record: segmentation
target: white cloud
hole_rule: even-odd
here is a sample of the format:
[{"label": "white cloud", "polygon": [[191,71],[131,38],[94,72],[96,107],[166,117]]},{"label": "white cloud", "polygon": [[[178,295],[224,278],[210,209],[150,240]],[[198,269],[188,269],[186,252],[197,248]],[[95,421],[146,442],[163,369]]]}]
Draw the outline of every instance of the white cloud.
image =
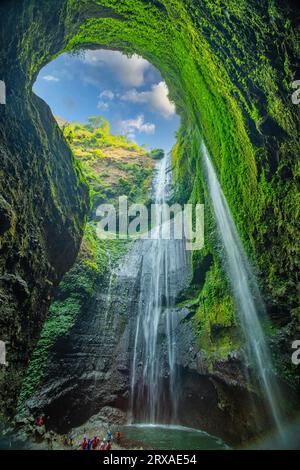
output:
[{"label": "white cloud", "polygon": [[41,77],[45,80],[49,82],[58,82],[60,79],[57,77],[53,75],[44,75],[46,76]]},{"label": "white cloud", "polygon": [[176,111],[175,105],[169,99],[168,94],[168,90],[167,86],[165,82],[162,81],[152,86],[150,91],[139,92],[135,89],[129,90],[122,96],[122,100],[132,102],[132,103],[147,104],[155,111],[161,114],[163,117],[168,118],[172,117]]},{"label": "white cloud", "polygon": [[107,110],[109,107],[109,101],[111,101],[114,99],[115,95],[111,90],[103,90],[99,95],[100,100],[98,102],[97,107],[98,109]]},{"label": "white cloud", "polygon": [[135,133],[133,132],[134,133],[130,133],[126,134],[126,137],[128,141],[135,141],[136,137]]},{"label": "white cloud", "polygon": [[99,88],[100,85],[101,87],[101,78],[97,72],[97,70],[96,69],[94,74],[88,73],[85,71],[81,71],[79,75],[80,77],[80,79],[85,86],[88,85],[88,86],[91,85],[95,87],[95,88]]},{"label": "white cloud", "polygon": [[111,90],[105,90],[100,93],[99,98],[105,98],[109,100],[113,100],[115,95],[114,94]]},{"label": "white cloud", "polygon": [[145,123],[144,120],[144,115],[140,114],[142,115],[138,115],[135,119],[123,120],[120,123],[120,128],[122,133],[126,135],[126,137],[130,140],[135,140],[136,132],[148,134],[154,134],[155,132],[155,124],[151,123]]},{"label": "white cloud", "polygon": [[144,72],[150,67],[150,63],[141,57],[135,54],[130,58],[118,51],[96,50],[97,51],[88,50],[84,54],[81,60],[90,65],[98,67],[104,67],[112,72],[112,73],[117,75],[121,83],[126,86],[131,86],[138,87],[144,84]]},{"label": "white cloud", "polygon": [[108,103],[103,101],[99,101],[97,104],[97,108],[99,109],[106,110],[109,108],[109,104]]}]

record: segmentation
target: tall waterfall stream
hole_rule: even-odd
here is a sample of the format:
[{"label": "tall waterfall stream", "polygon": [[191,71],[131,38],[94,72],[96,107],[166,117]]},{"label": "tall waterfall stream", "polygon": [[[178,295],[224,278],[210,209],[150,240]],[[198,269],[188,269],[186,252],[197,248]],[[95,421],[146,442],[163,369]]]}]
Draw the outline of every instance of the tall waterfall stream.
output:
[{"label": "tall waterfall stream", "polygon": [[227,269],[236,303],[240,325],[246,341],[246,348],[247,356],[250,365],[254,367],[255,372],[258,376],[261,387],[266,399],[274,423],[280,432],[281,427],[280,394],[277,383],[272,373],[272,363],[259,318],[265,316],[264,306],[255,277],[253,273],[245,252],[225,197],[217,178],[216,174],[210,159],[206,146],[202,142],[202,151],[208,184],[209,192],[218,228],[225,252]]},{"label": "tall waterfall stream", "polygon": [[[176,422],[178,394],[178,384],[176,366],[176,351],[174,337],[174,330],[177,318],[174,309],[176,296],[185,284],[189,271],[189,253],[185,248],[184,240],[175,239],[171,229],[171,239],[162,239],[164,204],[169,197],[171,179],[170,158],[166,156],[157,164],[153,187],[153,201],[158,205],[157,224],[152,230],[157,232],[157,238],[144,240],[142,244],[143,255],[140,277],[140,294],[136,326],[133,357],[131,387],[132,406],[134,414],[139,421],[151,423],[164,422]],[[162,362],[162,349],[166,351]]]},{"label": "tall waterfall stream", "polygon": [[[131,409],[133,422],[153,423],[176,423],[180,385],[180,381],[176,367],[176,346],[174,338],[174,329],[177,323],[175,304],[176,296],[188,278],[189,268],[189,252],[185,250],[184,240],[164,240],[160,236],[155,239],[144,240],[142,246],[143,251],[140,278],[140,293],[136,325],[131,378]],[[226,266],[237,308],[238,318],[245,340],[246,359],[255,372],[272,419],[279,432],[281,428],[280,395],[278,385],[272,373],[272,363],[259,318],[264,318],[264,305],[260,295],[259,289],[222,190],[212,164],[206,147],[202,143],[202,152],[209,192],[226,258]],[[166,202],[170,193],[171,174],[169,157],[166,157],[157,164],[156,175],[153,182],[153,199],[158,205]],[[162,231],[162,225],[160,221],[153,230]],[[164,360],[162,360],[162,347],[165,352]]]}]

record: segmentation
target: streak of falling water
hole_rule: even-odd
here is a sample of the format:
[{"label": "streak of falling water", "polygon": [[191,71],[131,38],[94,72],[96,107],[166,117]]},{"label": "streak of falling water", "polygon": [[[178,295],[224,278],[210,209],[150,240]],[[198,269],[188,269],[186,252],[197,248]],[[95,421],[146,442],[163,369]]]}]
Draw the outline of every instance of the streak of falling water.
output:
[{"label": "streak of falling water", "polygon": [[108,287],[107,294],[105,311],[104,318],[103,328],[103,332],[106,333],[106,329],[108,321],[108,315],[110,311],[111,304],[112,298],[112,288],[113,282],[114,272],[112,269],[112,264],[111,255],[108,249],[107,253],[108,257],[108,269],[110,274]]},{"label": "streak of falling water", "polygon": [[269,351],[264,336],[260,323],[259,315],[264,312],[264,306],[260,295],[258,286],[244,250],[226,200],[216,175],[207,150],[204,143],[202,143],[202,151],[208,184],[208,187],[217,224],[224,247],[226,257],[228,273],[237,305],[237,309],[242,330],[246,340],[247,356],[250,363],[254,367],[257,374],[269,408],[270,414],[275,424],[280,434],[282,425],[282,419],[280,407],[281,400],[277,382],[272,373],[272,364]]},{"label": "streak of falling water", "polygon": [[178,380],[176,368],[175,339],[174,335],[176,314],[174,310],[175,298],[177,294],[183,286],[189,269],[188,254],[185,249],[184,241],[171,238],[167,240],[162,238],[163,229],[162,216],[166,208],[162,205],[168,198],[171,179],[170,159],[167,155],[157,164],[156,175],[153,184],[154,201],[157,205],[156,226],[152,229],[152,233],[157,235],[155,239],[142,240],[142,262],[140,282],[140,293],[134,345],[132,370],[131,391],[131,407],[134,420],[151,423],[176,421]]},{"label": "streak of falling water", "polygon": [[101,290],[99,293],[98,301],[105,295],[105,300],[103,303],[103,313],[101,317],[101,323],[99,324],[99,328],[102,341],[106,338],[109,333],[110,326],[113,320],[113,313],[111,307],[112,302],[113,298],[112,299],[113,289],[113,283],[115,272],[112,268],[112,261],[111,254],[109,250],[107,250],[108,264],[109,277],[107,289],[106,291]]}]

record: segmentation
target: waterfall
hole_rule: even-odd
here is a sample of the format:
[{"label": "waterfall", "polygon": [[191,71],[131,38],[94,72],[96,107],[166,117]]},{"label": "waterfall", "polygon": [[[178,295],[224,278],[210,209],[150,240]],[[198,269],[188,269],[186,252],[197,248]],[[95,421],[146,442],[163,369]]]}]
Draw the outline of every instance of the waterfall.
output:
[{"label": "waterfall", "polygon": [[151,231],[159,236],[155,238],[141,241],[142,259],[140,278],[140,291],[134,343],[131,385],[131,397],[133,421],[153,423],[162,422],[176,422],[178,392],[178,380],[176,366],[176,357],[174,333],[177,317],[174,309],[176,296],[182,288],[189,271],[189,257],[183,240],[178,240],[171,236],[168,240],[162,238],[164,204],[169,196],[171,180],[170,156],[165,156],[157,165],[153,185],[153,200],[157,204],[156,225]]},{"label": "waterfall", "polygon": [[111,308],[112,294],[113,289],[112,288],[113,284],[114,272],[112,268],[112,262],[111,255],[109,250],[107,250],[108,261],[109,279],[106,302],[105,312],[104,316],[103,329],[104,334],[105,334],[107,326],[108,320],[108,316]]},{"label": "waterfall", "polygon": [[208,188],[218,228],[225,251],[227,269],[236,303],[240,323],[246,342],[246,348],[247,358],[249,362],[253,367],[257,375],[269,409],[272,418],[279,432],[281,432],[281,426],[280,395],[277,382],[272,372],[272,364],[269,351],[264,336],[260,322],[260,316],[264,314],[264,306],[260,295],[258,286],[240,239],[228,205],[218,180],[205,145],[202,142],[202,151],[208,184]]}]

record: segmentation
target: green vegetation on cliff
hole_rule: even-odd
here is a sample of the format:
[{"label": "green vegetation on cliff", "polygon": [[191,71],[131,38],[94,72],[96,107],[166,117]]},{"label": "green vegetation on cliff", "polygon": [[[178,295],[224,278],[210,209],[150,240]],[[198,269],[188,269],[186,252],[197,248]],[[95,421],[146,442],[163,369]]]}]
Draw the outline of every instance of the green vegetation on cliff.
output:
[{"label": "green vegetation on cliff", "polygon": [[150,153],[151,158],[155,159],[156,160],[162,159],[164,157],[165,153],[163,149],[153,148]]},{"label": "green vegetation on cliff", "polygon": [[108,121],[101,116],[89,117],[89,124],[71,123],[63,123],[62,127],[66,139],[69,143],[74,156],[81,167],[84,175],[90,186],[90,193],[93,207],[104,202],[116,203],[119,196],[126,195],[130,202],[146,202],[154,164],[147,151],[133,142],[127,141],[124,135],[111,135]]},{"label": "green vegetation on cliff", "polygon": [[92,209],[90,219],[86,226],[78,257],[74,265],[65,275],[57,288],[55,298],[50,307],[48,318],[44,324],[40,338],[34,351],[29,364],[18,401],[18,411],[22,413],[26,401],[37,389],[42,379],[46,366],[49,352],[59,338],[68,334],[80,314],[86,311],[92,300],[97,286],[100,282],[104,283],[110,269],[126,251],[128,243],[126,240],[100,240],[96,233],[96,224],[93,217],[94,209],[100,202],[115,203],[118,195],[125,195],[133,202],[146,202],[154,164],[153,160],[146,151],[133,142],[128,142],[124,136],[110,135],[109,124],[103,117],[91,117],[88,124],[75,123],[70,125],[57,117],[58,122],[61,127],[84,177],[89,184]]},{"label": "green vegetation on cliff", "polygon": [[251,2],[235,0],[213,2],[204,0],[146,2],[141,0],[101,0],[92,4],[101,16],[101,7],[109,9],[103,17],[89,17],[69,42],[66,50],[74,50],[91,44],[119,49],[131,54],[137,52],[158,67],[165,79],[182,120],[182,129],[174,162],[179,185],[184,187],[185,194],[189,199],[188,186],[197,199],[203,185],[201,173],[200,136],[205,139],[236,222],[248,252],[259,269],[260,279],[271,311],[287,319],[292,315],[299,315],[296,291],[298,262],[296,241],[299,221],[299,161],[295,157],[299,152],[299,119],[297,107],[291,102],[292,84],[299,50],[295,20],[277,1]]},{"label": "green vegetation on cliff", "polygon": [[[79,188],[79,180],[70,170],[70,157],[68,163],[58,156],[68,154],[47,138],[53,132],[55,142],[61,139],[45,110],[31,94],[32,81],[43,65],[61,52],[90,47],[102,47],[121,50],[129,54],[137,53],[146,58],[158,68],[166,81],[182,122],[174,157],[175,174],[177,179],[177,195],[184,200],[204,201],[211,221],[209,206],[202,175],[199,137],[204,138],[246,248],[257,267],[270,312],[280,325],[292,319],[299,325],[298,284],[299,258],[299,138],[299,108],[291,102],[292,83],[296,76],[299,59],[298,11],[291,8],[295,2],[244,0],[59,0],[51,1],[29,0],[25,2],[5,2],[0,7],[4,25],[2,37],[4,53],[0,56],[0,65],[10,89],[10,107],[3,120],[4,168],[1,178],[1,191],[6,200],[0,207],[11,225],[1,236],[5,254],[3,265],[25,266],[19,273],[27,280],[41,281],[49,275],[51,284],[64,270],[64,265],[54,249],[48,257],[49,239],[53,240],[51,229],[45,224],[37,242],[46,249],[33,250],[31,256],[24,260],[28,240],[36,243],[31,233],[40,227],[39,215],[33,214],[34,198],[47,201],[46,219],[60,223],[53,235],[71,234],[67,223],[69,212],[61,204],[70,202],[71,179]],[[20,331],[16,349],[18,353],[12,364],[18,372],[9,377],[16,378],[27,359],[20,359],[28,349],[28,338],[37,336],[43,319],[36,316],[36,307],[42,298],[36,293],[41,290],[38,283],[30,285],[33,295],[19,303],[12,299],[10,311],[5,310],[5,327],[12,340],[15,330]],[[221,254],[217,243],[213,242],[214,230],[212,221],[207,228],[207,252],[192,256],[194,280],[198,290],[195,297],[205,294],[209,308],[215,305],[210,285],[218,285]],[[77,240],[84,220],[83,209],[78,202],[74,211],[72,238]],[[222,289],[222,312],[229,312],[226,288]],[[29,140],[21,157],[19,145],[25,132]],[[29,311],[30,325],[24,329],[22,315]],[[57,182],[65,174],[68,184],[59,188]],[[25,195],[20,189],[26,180],[29,190]],[[205,279],[198,276],[204,261]],[[49,259],[55,269],[50,276]],[[213,258],[206,268],[206,263],[209,253]],[[24,214],[24,222],[21,217],[16,224],[17,214]],[[204,313],[198,312],[196,317],[201,320]],[[26,274],[26,265],[30,267],[30,276]],[[209,318],[217,318],[216,314],[208,313]],[[49,287],[44,297],[52,293]],[[9,114],[15,105],[16,113]],[[229,318],[222,313],[222,319]]]}]

